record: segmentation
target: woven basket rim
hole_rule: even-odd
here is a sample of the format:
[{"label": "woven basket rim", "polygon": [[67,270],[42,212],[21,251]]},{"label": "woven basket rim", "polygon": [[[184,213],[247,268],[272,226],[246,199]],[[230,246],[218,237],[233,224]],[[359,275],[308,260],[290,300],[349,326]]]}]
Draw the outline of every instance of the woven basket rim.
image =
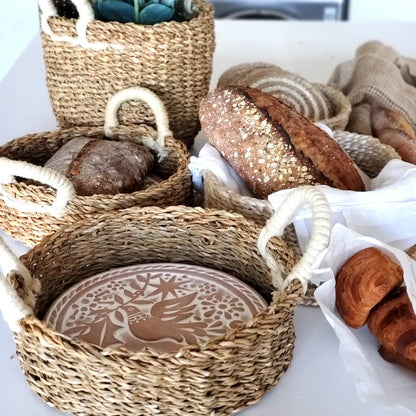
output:
[{"label": "woven basket rim", "polygon": [[[89,196],[76,195],[73,199],[68,202],[68,210],[77,203],[85,205],[93,205],[98,200],[109,202],[120,201],[140,195],[146,195],[150,196],[158,192],[161,187],[165,187],[177,182],[178,177],[185,173],[191,174],[188,168],[189,157],[189,153],[186,149],[185,144],[171,136],[164,138],[170,150],[168,157],[174,152],[175,156],[179,156],[176,171],[166,179],[143,190],[139,190],[129,193],[120,193],[111,195],[103,194],[96,194]],[[74,127],[66,128],[22,136],[11,141],[6,145],[12,145],[21,141],[35,138],[48,140],[44,136],[53,133],[61,134],[75,132],[88,136],[103,135],[103,128],[95,126],[76,126]],[[20,189],[26,191],[34,189],[43,197],[48,198],[55,195],[56,191],[49,187],[44,185],[27,184],[23,182],[5,184],[5,188],[16,190]],[[137,130],[138,126],[130,126],[122,125],[123,133],[127,131],[133,135]],[[152,127],[144,125],[154,131]]]},{"label": "woven basket rim", "polygon": [[[188,20],[182,21],[177,21],[173,20],[166,22],[162,22],[149,25],[137,24],[132,22],[124,23],[114,21],[108,22],[98,20],[94,20],[88,24],[87,30],[87,34],[92,30],[104,30],[109,32],[114,31],[118,32],[128,30],[136,33],[149,34],[166,33],[167,29],[173,30],[171,29],[187,30],[200,21],[206,19],[212,19],[214,12],[213,4],[205,0],[193,0],[197,8],[197,15]],[[74,29],[78,19],[59,16],[52,16],[48,19],[51,24],[51,27],[58,24],[65,25]],[[123,43],[123,39],[116,39],[121,44]],[[42,35],[47,35],[42,31]]]},{"label": "woven basket rim", "polygon": [[[290,283],[284,291],[278,292],[274,289],[271,293],[272,299],[266,308],[236,327],[217,337],[213,337],[202,343],[198,343],[182,346],[179,350],[171,352],[158,352],[150,349],[136,352],[125,349],[107,349],[91,344],[86,341],[64,335],[54,329],[43,320],[32,314],[22,319],[19,324],[23,330],[27,322],[31,322],[42,328],[42,332],[47,332],[52,338],[57,337],[68,346],[77,350],[82,349],[89,353],[128,358],[139,358],[149,355],[169,359],[180,355],[184,355],[189,351],[198,351],[214,349],[223,342],[231,339],[238,338],[238,334],[257,325],[266,316],[272,315],[276,312],[285,309],[292,309],[301,302],[302,294],[302,287],[299,281]],[[202,213],[223,220],[229,219],[236,223],[251,227],[258,235],[263,227],[240,214],[219,209],[215,209],[180,205],[181,206],[158,207],[154,206],[148,207],[134,207],[123,209],[122,212],[132,218],[140,218],[141,221],[147,217],[159,216],[161,218],[166,215],[173,214],[181,218],[199,218]],[[65,239],[67,235],[71,235],[75,226],[77,233],[85,229],[89,230],[94,228],[94,224],[101,224],[114,218],[114,212],[102,212],[94,217],[80,220],[76,225],[68,224],[61,227],[58,232],[48,235],[37,245],[19,258],[27,268],[28,262],[32,254],[41,251],[44,247],[53,246],[55,240]],[[292,250],[290,246],[284,242],[285,250]]]},{"label": "woven basket rim", "polygon": [[351,104],[347,96],[339,90],[335,88],[330,85],[321,83],[315,83],[311,85],[313,85],[321,90],[325,96],[331,103],[333,105],[334,113],[333,115],[325,119],[321,120],[324,124],[325,123],[331,124],[331,122],[338,124],[342,121],[344,129],[346,127],[351,111]]}]

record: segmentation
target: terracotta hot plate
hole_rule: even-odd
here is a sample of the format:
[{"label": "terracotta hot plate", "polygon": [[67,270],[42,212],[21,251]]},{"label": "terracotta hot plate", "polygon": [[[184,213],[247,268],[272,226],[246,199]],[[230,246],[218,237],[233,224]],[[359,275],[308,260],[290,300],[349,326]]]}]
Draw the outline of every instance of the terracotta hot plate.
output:
[{"label": "terracotta hot plate", "polygon": [[224,334],[228,330],[249,319],[268,306],[264,299],[253,289],[233,276],[208,268],[190,265],[169,263],[155,263],[130,266],[111,270],[88,278],[71,287],[52,304],[45,317],[45,321],[61,333],[71,337],[77,337],[98,346],[114,348],[126,348],[133,351],[148,349],[164,352],[177,350],[183,345],[203,342],[212,337]]}]

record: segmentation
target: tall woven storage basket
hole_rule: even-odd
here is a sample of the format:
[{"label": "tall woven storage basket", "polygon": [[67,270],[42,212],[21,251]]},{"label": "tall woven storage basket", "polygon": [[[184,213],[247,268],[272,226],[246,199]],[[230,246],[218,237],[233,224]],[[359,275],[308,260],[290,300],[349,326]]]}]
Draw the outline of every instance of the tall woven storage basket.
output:
[{"label": "tall woven storage basket", "polygon": [[[273,211],[272,207],[268,200],[263,200],[252,197],[243,196],[229,190],[222,184],[212,172],[208,171],[204,171],[204,207],[209,208],[223,209],[240,213],[246,217],[251,219],[259,224],[263,224],[269,218]],[[394,149],[390,146],[382,144],[379,140],[373,137],[345,131],[334,131],[334,138],[354,161],[361,170],[371,178],[376,177],[389,160],[400,157]],[[292,240],[296,237],[291,232]]]},{"label": "tall woven storage basket", "polygon": [[[311,262],[328,245],[330,224],[329,208],[322,194],[311,187],[303,187],[290,194],[282,207],[263,229],[240,215],[221,211],[187,207],[150,208],[131,208],[117,212],[103,213],[75,224],[65,226],[55,234],[48,236],[19,260],[2,244],[1,263],[9,266],[3,271],[8,280],[0,279],[0,289],[4,301],[0,306],[3,316],[14,332],[20,362],[29,384],[45,401],[59,409],[81,415],[129,416],[162,414],[167,415],[229,415],[258,401],[283,375],[291,362],[294,344],[293,314],[310,273]],[[201,265],[230,273],[257,289],[269,303],[268,307],[248,321],[224,334],[203,343],[184,346],[176,352],[168,353],[147,350],[137,351],[101,349],[82,340],[67,338],[50,327],[41,319],[55,298],[70,286],[93,274],[119,266],[160,261]],[[314,214],[314,232],[304,257],[295,265],[294,254],[282,239],[273,237],[280,235],[294,211],[306,204],[311,204]]]},{"label": "tall woven storage basket", "polygon": [[[168,126],[167,115],[162,103],[152,91],[142,88],[130,88],[113,96],[106,107],[106,118],[104,127],[75,127],[36,134],[30,134],[12,141],[0,147],[0,228],[28,246],[32,246],[38,242],[46,235],[55,231],[62,225],[75,223],[85,217],[99,212],[116,210],[136,206],[166,206],[192,203],[192,187],[191,176],[188,168],[189,154],[184,143],[173,138]],[[103,134],[109,139],[141,142],[150,148],[156,156],[155,170],[164,180],[146,189],[133,192],[110,195],[99,194],[88,196],[76,196],[71,182],[64,176],[42,166],[56,151],[73,138],[82,137],[102,139]],[[140,99],[156,112],[157,131],[145,124],[137,125],[118,125],[117,112],[122,102]],[[17,177],[30,179],[36,181],[31,183],[16,179]]]},{"label": "tall woven storage basket", "polygon": [[[208,91],[212,70],[212,57],[215,45],[213,17],[214,13],[212,5],[204,0],[192,0],[188,21],[173,21],[149,25],[130,23],[106,22],[95,20],[89,1],[74,0],[80,16],[77,20],[58,16],[51,0],[39,0],[41,15],[41,31],[47,82],[52,107],[60,127],[81,126],[102,126],[104,121],[103,108],[112,95],[126,88],[138,85],[149,88],[163,100],[167,109],[174,137],[183,141],[190,146],[199,130],[198,109],[200,100]],[[121,124],[149,122],[154,119],[145,107],[139,104],[120,109]]]}]

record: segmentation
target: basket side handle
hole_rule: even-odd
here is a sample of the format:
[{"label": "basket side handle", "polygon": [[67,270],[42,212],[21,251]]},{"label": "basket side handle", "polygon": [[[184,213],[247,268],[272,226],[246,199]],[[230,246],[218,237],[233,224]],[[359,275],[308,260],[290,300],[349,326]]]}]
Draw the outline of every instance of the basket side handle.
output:
[{"label": "basket side handle", "polygon": [[[2,275],[0,278],[0,309],[4,319],[12,331],[19,332],[21,327],[17,323],[26,316],[33,314],[32,308],[35,306],[35,294],[40,293],[40,281],[32,277],[30,273],[20,260],[11,250],[0,237],[0,267]],[[24,302],[19,296],[16,291],[7,279],[8,274],[15,271],[22,279],[22,286],[24,290],[28,294]]]},{"label": "basket side handle", "polygon": [[104,120],[104,133],[106,137],[111,138],[115,135],[113,129],[119,125],[117,114],[122,103],[134,100],[142,101],[150,107],[154,114],[157,131],[157,137],[156,141],[149,137],[143,138],[143,143],[156,152],[161,160],[167,156],[167,150],[165,146],[165,138],[172,135],[169,125],[169,118],[164,104],[160,98],[151,90],[143,87],[131,87],[120,91],[112,96],[106,106]]},{"label": "basket side handle", "polygon": [[[328,247],[331,227],[331,214],[329,205],[324,194],[319,190],[312,186],[303,186],[295,189],[291,192],[269,219],[259,235],[257,247],[259,251],[264,258],[272,273],[273,283],[274,287],[279,291],[283,290],[292,281],[296,279],[301,282],[304,292],[306,292],[307,286],[311,273],[311,267],[320,252]],[[281,237],[287,225],[291,223],[297,211],[305,205],[309,205],[312,210],[312,232],[306,249],[298,263],[294,266],[288,276],[284,279],[281,274],[277,261],[267,248],[267,244],[272,237]]]},{"label": "basket side handle", "polygon": [[[16,209],[21,212],[26,212],[47,213],[55,217],[59,217],[65,214],[68,202],[72,200],[76,194],[72,182],[63,175],[55,170],[35,165],[22,161],[9,159],[4,157],[0,157],[0,198],[10,207]],[[50,186],[56,189],[56,197],[51,205],[44,205],[25,200],[17,199],[7,191],[3,185],[15,182],[16,176],[34,180]]]},{"label": "basket side handle", "polygon": [[[78,39],[70,36],[60,36],[55,34],[50,27],[48,19],[53,16],[57,16],[57,9],[51,0],[38,0],[38,3],[40,11],[40,22],[42,31],[46,34],[50,36],[53,41],[63,41],[68,42],[74,45],[80,44],[83,47],[98,50],[106,48],[108,45],[101,43],[90,43],[87,38],[87,28],[90,23],[95,20],[95,15],[90,0],[71,0],[78,12],[79,16],[76,23],[76,28]],[[117,45],[111,45],[114,47],[120,47]]]},{"label": "basket side handle", "polygon": [[184,0],[184,9],[188,15],[191,15],[192,13],[192,0]]}]

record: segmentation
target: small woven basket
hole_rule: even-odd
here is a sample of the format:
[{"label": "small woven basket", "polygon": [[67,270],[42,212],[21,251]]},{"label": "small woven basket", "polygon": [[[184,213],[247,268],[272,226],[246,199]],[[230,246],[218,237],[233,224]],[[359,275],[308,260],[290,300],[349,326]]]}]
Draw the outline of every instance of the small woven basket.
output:
[{"label": "small woven basket", "polygon": [[[273,211],[272,207],[268,200],[263,200],[252,197],[243,196],[229,190],[222,184],[212,172],[208,171],[204,171],[203,175],[204,181],[204,207],[211,208],[222,209],[239,213],[261,225],[270,217]],[[383,144],[377,139],[373,137],[344,131],[334,131],[334,138],[354,161],[361,170],[371,178],[376,177],[389,160],[400,157],[392,147]],[[291,237],[292,241],[296,238],[292,232]]]},{"label": "small woven basket", "polygon": [[[294,344],[293,318],[295,306],[299,303],[315,257],[328,245],[330,229],[329,207],[322,193],[311,187],[303,187],[293,191],[263,229],[253,222],[235,213],[180,206],[165,208],[133,208],[99,215],[65,227],[55,234],[48,236],[19,260],[2,244],[1,262],[6,279],[0,279],[1,309],[5,319],[14,333],[19,359],[28,382],[43,400],[60,410],[83,416],[180,415],[229,415],[258,401],[285,373],[291,362]],[[185,346],[176,352],[164,353],[147,350],[136,352],[100,348],[79,339],[71,339],[52,329],[42,319],[49,306],[67,288],[89,276],[115,267],[160,261],[193,264],[212,268],[232,274],[259,291],[269,303],[268,307],[248,321],[224,334],[203,343]],[[295,266],[294,254],[283,239],[277,238],[294,212],[305,204],[311,206],[314,213],[314,231],[304,256]]]},{"label": "small woven basket", "polygon": [[[126,88],[138,85],[149,88],[161,98],[167,109],[174,137],[183,141],[190,147],[199,131],[198,109],[200,100],[208,91],[212,70],[212,59],[215,43],[213,16],[214,12],[213,6],[204,0],[184,1],[187,5],[189,20],[181,22],[172,21],[149,25],[130,23],[106,22],[94,20],[94,14],[89,1],[72,0],[80,16],[77,20],[59,16],[52,0],[39,0],[41,15],[41,30],[47,85],[54,113],[61,128],[73,126],[102,126],[104,121],[103,109],[111,96]],[[153,119],[152,113],[139,104],[121,109],[120,118],[122,124],[150,123]]]},{"label": "small woven basket", "polygon": [[[192,203],[192,186],[191,175],[188,168],[189,153],[183,143],[173,138],[168,126],[167,115],[162,103],[152,91],[142,88],[131,88],[114,95],[107,105],[104,129],[97,127],[75,127],[36,134],[30,134],[12,141],[0,147],[0,227],[6,232],[30,247],[37,243],[46,235],[55,231],[64,224],[75,223],[82,218],[98,212],[116,210],[136,206],[166,206]],[[147,146],[156,154],[154,171],[165,179],[144,190],[113,195],[98,194],[90,196],[77,196],[69,179],[57,172],[43,167],[44,163],[60,148],[70,140],[77,137],[102,138],[104,134],[107,138],[140,142]],[[158,127],[157,131],[145,124],[124,126],[118,125],[117,112],[122,102],[137,100],[145,101],[155,112]],[[37,182],[31,183],[16,179],[17,177],[30,179]]]}]

